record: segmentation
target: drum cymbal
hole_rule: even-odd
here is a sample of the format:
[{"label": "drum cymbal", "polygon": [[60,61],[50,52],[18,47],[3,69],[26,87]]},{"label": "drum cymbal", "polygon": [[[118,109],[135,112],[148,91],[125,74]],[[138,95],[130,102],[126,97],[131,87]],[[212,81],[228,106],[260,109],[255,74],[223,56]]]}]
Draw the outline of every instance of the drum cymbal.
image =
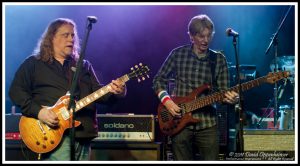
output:
[{"label": "drum cymbal", "polygon": [[275,67],[275,63],[277,63],[278,70],[283,70],[288,71],[293,75],[295,71],[295,57],[293,56],[281,56],[276,58],[278,59],[275,62],[275,59],[272,60],[270,66],[271,71],[274,71]]},{"label": "drum cymbal", "polygon": [[275,59],[272,60],[270,66],[271,71],[274,71],[275,67],[275,63],[277,63],[277,67],[279,71],[287,71],[291,74],[290,75],[289,79],[293,85],[294,81],[295,75],[295,56],[293,55],[285,55],[287,56],[283,56],[277,57],[277,58],[276,62]]}]

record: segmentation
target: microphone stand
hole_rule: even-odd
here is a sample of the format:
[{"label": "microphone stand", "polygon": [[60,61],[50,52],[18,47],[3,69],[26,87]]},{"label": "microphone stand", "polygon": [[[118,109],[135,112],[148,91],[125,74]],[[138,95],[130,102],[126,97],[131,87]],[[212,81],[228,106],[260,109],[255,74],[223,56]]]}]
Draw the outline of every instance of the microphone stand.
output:
[{"label": "microphone stand", "polygon": [[70,93],[70,101],[68,106],[68,110],[70,110],[70,114],[72,114],[72,118],[69,119],[73,122],[71,122],[71,130],[70,134],[71,142],[71,161],[74,161],[75,159],[75,125],[74,127],[75,121],[75,110],[76,106],[74,96],[75,98],[74,94],[77,86],[79,73],[81,72],[82,65],[86,47],[89,34],[89,33],[92,28],[92,23],[96,23],[92,21],[91,22],[88,18],[87,23],[87,27],[85,35],[81,49],[79,60],[77,61],[75,74],[73,76]]},{"label": "microphone stand", "polygon": [[[266,54],[268,54],[269,51],[271,46],[273,45],[274,47],[275,52],[274,53],[274,63],[275,67],[274,68],[274,72],[278,72],[277,58],[278,52],[278,33],[282,26],[292,6],[290,6],[285,16],[281,22],[277,30],[273,36],[271,41],[265,53]],[[278,113],[278,86],[276,81],[274,84],[274,127],[276,127],[278,118],[277,120],[279,114]]]},{"label": "microphone stand", "polygon": [[235,105],[235,111],[238,112],[239,122],[238,132],[237,147],[237,152],[243,152],[244,150],[243,130],[243,124],[244,126],[243,117],[242,101],[243,101],[241,85],[240,72],[239,67],[240,67],[239,63],[239,59],[238,57],[236,45],[237,41],[236,40],[237,36],[233,36],[233,44],[235,52],[236,66],[236,76],[237,74],[236,80],[237,78],[236,82],[238,83],[238,87],[239,99],[238,104]]}]

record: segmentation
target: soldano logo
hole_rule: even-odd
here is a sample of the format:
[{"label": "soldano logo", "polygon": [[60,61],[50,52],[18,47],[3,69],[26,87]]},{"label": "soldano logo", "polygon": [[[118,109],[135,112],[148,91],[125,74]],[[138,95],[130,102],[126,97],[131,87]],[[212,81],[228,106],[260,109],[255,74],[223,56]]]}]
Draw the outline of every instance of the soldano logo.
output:
[{"label": "soldano logo", "polygon": [[134,128],[134,124],[129,124],[115,123],[106,123],[105,125],[104,123],[104,128]]}]

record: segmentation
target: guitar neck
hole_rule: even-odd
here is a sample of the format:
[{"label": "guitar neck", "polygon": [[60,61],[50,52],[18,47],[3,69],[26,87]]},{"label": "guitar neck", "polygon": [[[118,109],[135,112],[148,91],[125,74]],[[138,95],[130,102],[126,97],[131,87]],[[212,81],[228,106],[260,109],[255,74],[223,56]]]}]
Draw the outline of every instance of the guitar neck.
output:
[{"label": "guitar neck", "polygon": [[[207,106],[216,102],[222,101],[225,97],[225,95],[226,91],[233,91],[231,90],[238,92],[239,90],[239,85],[232,87],[231,88],[225,91],[217,92],[207,96],[199,98],[190,102],[186,103],[185,108],[187,112],[190,112],[203,107]],[[266,82],[267,76],[264,76],[251,81],[247,82],[241,84],[241,91],[245,91],[257,86],[261,85],[261,84]]]},{"label": "guitar neck", "polygon": [[[111,84],[109,84],[105,86],[94,92],[78,101],[77,103],[76,101],[76,105],[75,112],[76,112],[84,107],[98,99],[103,96],[110,92],[111,86]],[[126,82],[130,79],[129,78],[127,74],[117,79],[125,83]]]}]

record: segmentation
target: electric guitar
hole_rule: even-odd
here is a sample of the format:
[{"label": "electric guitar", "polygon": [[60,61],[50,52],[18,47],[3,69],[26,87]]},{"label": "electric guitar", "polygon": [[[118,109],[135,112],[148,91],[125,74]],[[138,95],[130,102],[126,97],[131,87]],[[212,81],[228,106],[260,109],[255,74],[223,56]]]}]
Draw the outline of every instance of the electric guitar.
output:
[{"label": "electric guitar", "polygon": [[[67,94],[61,97],[60,97],[56,104],[51,107],[47,107],[56,113],[58,117],[59,121],[59,127],[51,128],[39,120],[31,117],[21,116],[19,124],[19,127],[21,138],[28,148],[35,152],[40,154],[49,152],[53,150],[54,148],[58,146],[66,129],[71,128],[71,123],[73,110],[69,111],[68,107],[70,96],[71,95]],[[76,102],[75,111],[76,112],[80,110],[89,104],[100,98],[106,94],[110,92],[111,86],[109,83],[108,85],[104,86],[96,91]],[[140,63],[141,64],[135,66],[131,68],[132,71],[128,74],[126,74],[117,79],[125,83],[132,78],[137,78],[139,83],[145,79],[144,74],[149,78],[148,74],[149,68]],[[75,120],[74,122],[74,126],[77,127],[82,123]]]},{"label": "electric guitar", "polygon": [[[203,85],[195,90],[185,97],[173,97],[172,100],[182,109],[184,113],[179,117],[173,117],[171,113],[166,109],[162,103],[159,104],[158,109],[158,117],[159,125],[160,129],[163,134],[171,136],[176,134],[182,130],[186,126],[190,124],[200,122],[200,120],[192,117],[192,112],[200,108],[202,108],[216,102],[222,101],[225,96],[225,91],[218,92],[211,94],[207,96],[197,98],[198,95],[210,89],[210,85]],[[266,76],[261,77],[251,81],[247,82],[241,84],[241,90],[244,91],[260,85],[263,83],[274,83],[280,80],[289,76],[289,73],[286,71],[281,71],[283,72],[270,73]],[[228,90],[229,91],[233,90],[237,92],[239,91],[239,85],[233,87]]]}]

